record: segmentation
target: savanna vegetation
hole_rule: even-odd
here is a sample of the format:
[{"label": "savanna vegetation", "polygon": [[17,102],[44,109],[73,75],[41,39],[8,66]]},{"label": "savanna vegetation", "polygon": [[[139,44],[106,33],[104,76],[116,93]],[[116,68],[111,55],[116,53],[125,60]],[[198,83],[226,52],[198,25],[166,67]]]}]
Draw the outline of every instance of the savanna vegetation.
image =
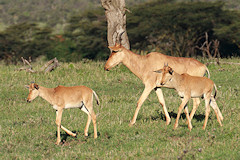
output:
[{"label": "savanna vegetation", "polygon": [[[185,114],[183,112],[180,119],[178,128],[173,131],[173,126],[176,116],[178,107],[181,101],[177,94],[174,90],[167,89],[163,89],[168,111],[170,114],[172,122],[167,127],[165,124],[165,117],[162,108],[159,103],[155,92],[152,92],[141,108],[136,124],[132,127],[127,126],[131,120],[135,110],[137,102],[144,88],[143,83],[124,66],[120,65],[108,72],[103,70],[104,62],[96,61],[85,61],[74,63],[61,63],[61,66],[54,71],[46,74],[21,72],[16,70],[21,66],[11,65],[0,65],[0,75],[1,73],[0,82],[1,96],[0,109],[0,159],[139,159],[239,159],[239,135],[240,129],[239,125],[240,121],[239,114],[240,110],[239,106],[240,102],[239,98],[240,86],[239,78],[240,72],[240,66],[224,64],[220,66],[212,64],[208,66],[211,73],[211,78],[216,84],[218,88],[217,101],[219,107],[224,117],[223,124],[223,128],[219,126],[215,115],[212,108],[206,130],[202,130],[205,115],[204,100],[201,100],[201,103],[192,121],[193,129],[189,132],[186,122]],[[31,103],[25,102],[29,91],[23,86],[29,84],[32,80],[43,86],[50,87],[55,87],[59,85],[71,86],[76,85],[85,85],[95,90],[100,99],[101,105],[99,106],[94,103],[94,109],[97,115],[98,136],[97,140],[93,138],[93,127],[91,122],[89,130],[89,138],[84,138],[84,129],[87,119],[87,115],[78,109],[69,109],[63,111],[62,125],[77,133],[77,138],[70,137],[63,131],[61,131],[62,143],[59,147],[55,145],[56,137],[55,111],[50,104],[39,97]],[[34,68],[39,68],[44,64],[40,63],[33,63]],[[224,59],[224,61],[239,62],[238,58],[232,59]],[[189,106],[190,111],[192,107],[192,101]]]},{"label": "savanna vegetation", "polygon": [[[239,48],[240,41],[239,4],[237,0],[221,2],[213,0],[173,0],[169,1],[163,0],[152,1],[140,0],[131,0],[127,1],[127,31],[132,50],[140,54],[145,54],[150,51],[159,51],[169,55],[195,57],[203,63],[207,64],[211,74],[211,78],[216,84],[218,88],[217,102],[224,118],[221,128],[212,109],[206,130],[202,130],[205,114],[204,102],[202,101],[192,121],[193,129],[189,132],[184,114],[181,115],[178,128],[173,131],[173,125],[175,121],[178,107],[181,101],[174,90],[163,88],[167,108],[172,120],[170,125],[166,126],[162,108],[158,101],[156,94],[152,92],[144,103],[139,113],[136,124],[132,127],[127,126],[132,118],[139,98],[144,88],[143,83],[124,66],[120,65],[108,72],[104,71],[105,60],[109,55],[107,40],[107,26],[103,8],[98,0],[60,0],[56,1],[34,0],[1,0],[0,5],[0,123],[0,159],[239,159],[239,147],[240,118],[239,114],[240,74],[239,59]],[[28,91],[24,86],[33,81],[45,87],[53,88],[59,85],[71,86],[78,85],[85,85],[95,90],[100,99],[100,106],[94,105],[94,109],[97,115],[98,139],[93,139],[93,127],[91,123],[89,130],[89,137],[84,137],[84,129],[87,119],[87,115],[78,109],[72,109],[64,110],[62,121],[63,125],[78,135],[76,139],[61,131],[62,142],[60,146],[55,146],[56,136],[55,111],[49,103],[38,97],[31,103],[26,102]],[[18,70],[22,66],[20,57],[32,57],[32,66],[35,71],[40,71],[42,66],[50,59],[57,57],[61,65],[53,71],[46,73],[41,72],[31,73]],[[213,44],[216,40],[220,43],[218,48],[221,56],[220,65],[216,65],[206,57],[201,58],[207,54],[200,47],[206,42],[206,32],[208,36],[208,43]],[[210,54],[214,54],[216,48],[212,44],[209,49]],[[192,101],[188,106],[192,109]]]},{"label": "savanna vegetation", "polygon": [[[220,52],[221,57],[239,56],[240,30],[240,22],[239,24],[240,15],[239,10],[230,10],[225,5],[229,3],[215,2],[187,2],[165,1],[160,0],[140,3],[135,2],[129,3],[127,17],[127,31],[132,49],[139,53],[145,53],[149,51],[159,51],[169,55],[194,57],[199,56],[205,56],[205,53],[199,49],[206,41],[205,34],[208,33],[208,40],[211,44],[209,50],[213,55],[217,47]],[[10,16],[10,10],[3,9],[9,17],[8,23],[2,16],[2,21],[9,25],[5,29],[0,32],[0,59],[8,63],[17,63],[22,56],[27,57],[31,56],[34,59],[41,55],[45,55],[48,59],[56,57],[61,61],[74,62],[78,61],[84,58],[98,60],[104,60],[108,57],[109,51],[107,48],[107,26],[103,8],[96,5],[90,11],[85,3],[81,3],[85,7],[84,11],[78,12],[76,7],[80,2],[71,1],[66,4],[62,1],[51,3],[49,10],[49,19],[45,16],[37,15],[45,18],[41,20],[37,18],[33,19],[33,14],[28,14],[29,17],[15,23],[10,21],[13,17]],[[48,4],[47,2],[38,1],[39,9]],[[16,8],[12,15],[23,17]],[[70,4],[75,5],[72,9],[61,10],[65,7],[68,8]],[[32,1],[25,4],[32,6],[37,5]],[[11,3],[3,2],[2,7],[10,5]],[[218,46],[213,46],[215,39],[219,42]],[[57,28],[57,24],[61,25],[62,29]],[[51,14],[55,8],[57,13]],[[28,12],[31,13],[30,9],[27,9]],[[58,16],[53,16],[59,12]],[[53,27],[52,23],[56,24]],[[98,2],[94,1],[93,4]]]}]

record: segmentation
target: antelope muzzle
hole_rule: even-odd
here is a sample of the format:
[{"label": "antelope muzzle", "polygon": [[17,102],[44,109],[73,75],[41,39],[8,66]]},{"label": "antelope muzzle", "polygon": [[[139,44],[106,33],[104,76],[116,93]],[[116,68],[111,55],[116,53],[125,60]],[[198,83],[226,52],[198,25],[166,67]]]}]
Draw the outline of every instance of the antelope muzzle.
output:
[{"label": "antelope muzzle", "polygon": [[104,69],[105,71],[109,71],[109,67],[108,69],[105,65]]}]

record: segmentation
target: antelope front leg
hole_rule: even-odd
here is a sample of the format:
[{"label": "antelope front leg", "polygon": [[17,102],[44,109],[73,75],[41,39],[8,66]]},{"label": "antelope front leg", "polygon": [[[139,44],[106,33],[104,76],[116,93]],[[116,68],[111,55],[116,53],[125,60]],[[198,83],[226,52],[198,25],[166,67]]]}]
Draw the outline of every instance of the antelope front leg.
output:
[{"label": "antelope front leg", "polygon": [[[184,99],[183,99],[181,104],[178,109],[178,112],[174,127],[175,130],[178,126],[178,121],[180,117],[181,112],[187,103],[189,99],[190,98],[184,97]],[[188,124],[190,123],[189,121]]]},{"label": "antelope front leg", "polygon": [[[63,126],[61,124],[61,129],[62,129],[68,134],[74,137],[76,137],[76,134],[72,132]],[[58,115],[58,111],[56,109],[56,118]]]},{"label": "antelope front leg", "polygon": [[58,145],[59,145],[59,144],[61,141],[60,135],[61,121],[62,116],[63,108],[58,108],[56,119],[57,131],[57,140],[55,144]]},{"label": "antelope front leg", "polygon": [[72,132],[63,126],[61,124],[61,129],[63,129],[67,134],[72,136],[75,137],[76,137],[76,134]]},{"label": "antelope front leg", "polygon": [[146,87],[145,85],[145,88],[139,100],[138,99],[137,107],[135,111],[135,113],[132,120],[131,121],[129,125],[129,126],[133,126],[131,125],[135,124],[139,110],[140,110],[141,106],[148,96],[153,88],[151,87]]},{"label": "antelope front leg", "polygon": [[170,125],[169,124],[171,120],[171,119],[168,112],[166,107],[165,102],[161,88],[156,88],[155,91],[157,95],[159,101],[163,108],[164,113],[166,118],[166,125]]}]

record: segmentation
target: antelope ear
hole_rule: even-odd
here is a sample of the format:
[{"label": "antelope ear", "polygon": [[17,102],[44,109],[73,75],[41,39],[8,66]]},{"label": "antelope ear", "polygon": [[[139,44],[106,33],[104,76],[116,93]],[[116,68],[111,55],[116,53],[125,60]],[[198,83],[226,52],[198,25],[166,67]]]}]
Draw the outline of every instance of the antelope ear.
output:
[{"label": "antelope ear", "polygon": [[29,89],[29,85],[25,85],[25,88]]},{"label": "antelope ear", "polygon": [[34,88],[38,90],[39,88],[40,87],[36,84],[34,84]]},{"label": "antelope ear", "polygon": [[171,76],[173,73],[173,72],[172,68],[170,68],[169,73]]},{"label": "antelope ear", "polygon": [[115,47],[113,46],[108,46],[109,49],[113,49]]},{"label": "antelope ear", "polygon": [[119,47],[117,48],[121,47],[121,44],[117,43],[116,42],[115,47]]},{"label": "antelope ear", "polygon": [[160,70],[152,71],[158,73],[162,73],[162,72],[161,68]]},{"label": "antelope ear", "polygon": [[117,52],[121,51],[122,50],[118,47],[114,46],[109,46],[108,48],[112,51]]},{"label": "antelope ear", "polygon": [[113,51],[118,51],[118,48],[115,46],[108,46],[109,49]]}]

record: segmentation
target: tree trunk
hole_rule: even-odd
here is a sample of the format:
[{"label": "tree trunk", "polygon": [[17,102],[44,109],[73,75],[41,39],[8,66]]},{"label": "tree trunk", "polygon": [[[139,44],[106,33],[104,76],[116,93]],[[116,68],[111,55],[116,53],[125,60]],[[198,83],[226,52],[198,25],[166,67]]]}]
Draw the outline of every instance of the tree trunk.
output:
[{"label": "tree trunk", "polygon": [[126,12],[125,4],[125,0],[101,0],[102,5],[105,10],[105,14],[107,19],[108,27],[108,31],[107,35],[108,45],[110,46],[114,46],[117,41],[118,43],[119,38],[118,38],[121,33],[124,32],[120,38],[121,43],[125,48],[130,49],[129,41],[128,38],[126,30],[126,17],[125,10]]}]

